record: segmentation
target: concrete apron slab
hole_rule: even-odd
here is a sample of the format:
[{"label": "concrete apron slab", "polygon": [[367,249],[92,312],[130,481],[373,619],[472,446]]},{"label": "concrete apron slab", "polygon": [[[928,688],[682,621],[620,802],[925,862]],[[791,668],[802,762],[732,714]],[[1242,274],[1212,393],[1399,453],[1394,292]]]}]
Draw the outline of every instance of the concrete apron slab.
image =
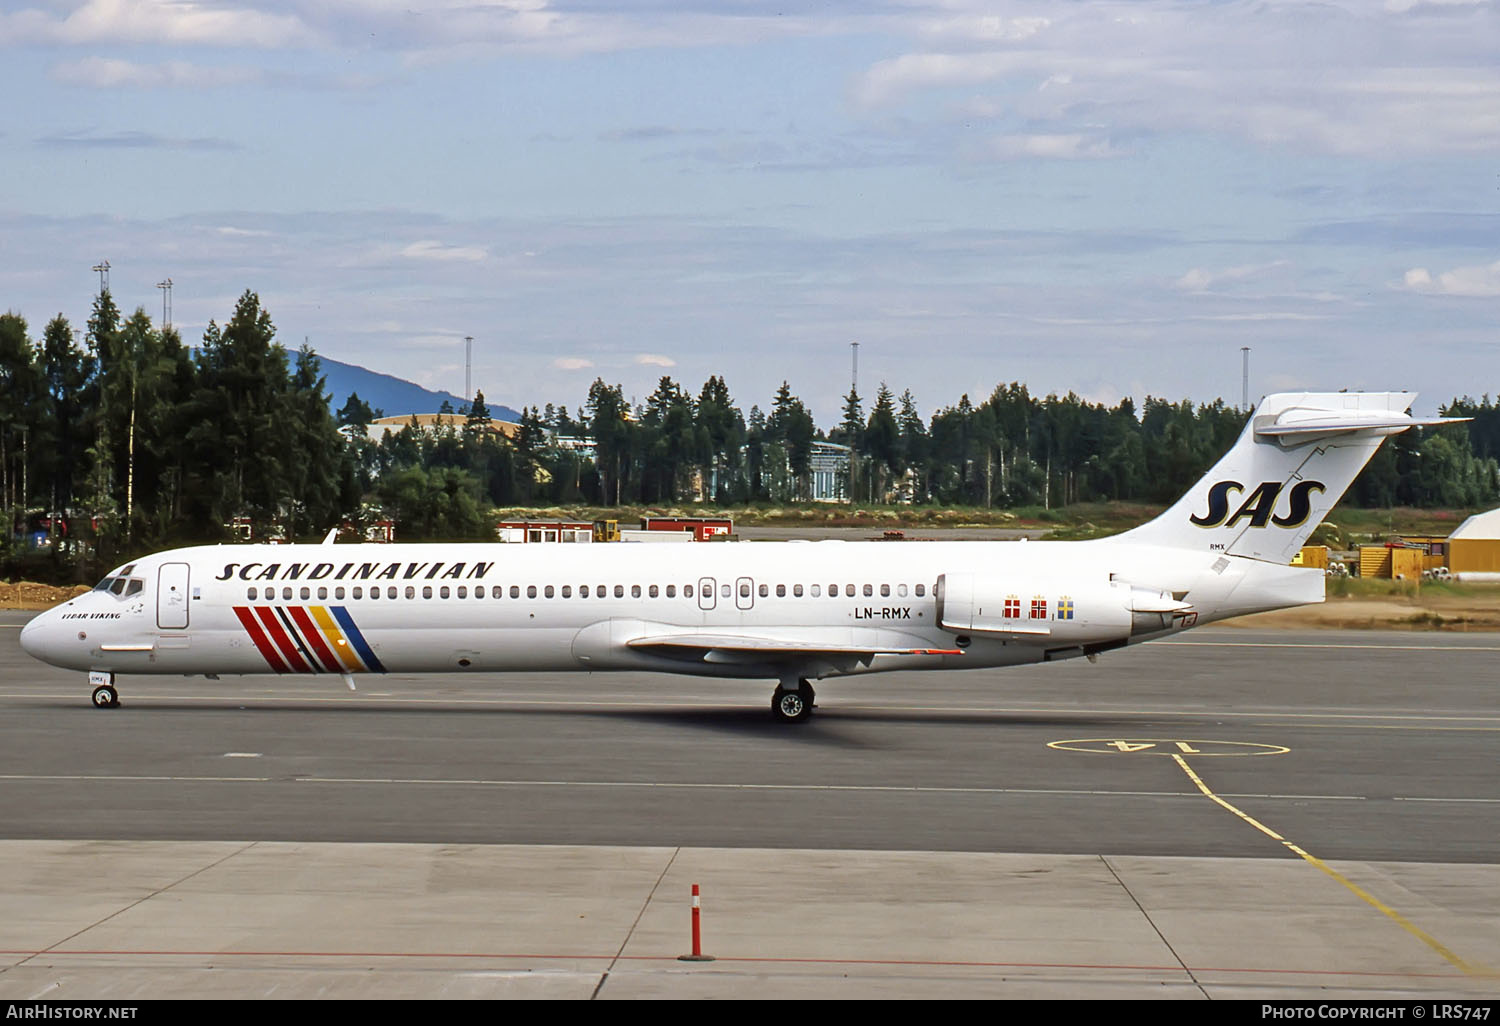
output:
[{"label": "concrete apron slab", "polygon": [[[359,844],[0,841],[0,999],[299,998],[1098,997],[1372,997],[1496,995],[1500,962],[1500,866],[1342,863],[1332,867],[1377,903],[1301,860],[1205,859],[861,851]],[[701,941],[712,962],[679,962],[691,947],[691,887],[702,890]]]}]

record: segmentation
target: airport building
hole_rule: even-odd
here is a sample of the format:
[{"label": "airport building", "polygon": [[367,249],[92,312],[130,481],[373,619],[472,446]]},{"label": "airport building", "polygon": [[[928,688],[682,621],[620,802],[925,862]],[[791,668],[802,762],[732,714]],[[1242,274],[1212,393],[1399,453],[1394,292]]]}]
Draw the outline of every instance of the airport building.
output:
[{"label": "airport building", "polygon": [[[396,433],[415,422],[416,429],[428,434],[436,434],[448,427],[461,432],[466,426],[466,417],[461,414],[428,413],[381,417],[371,421],[366,429],[367,438],[377,443],[381,442],[387,434]],[[520,431],[520,423],[491,419],[486,428],[493,433],[512,440]]]}]

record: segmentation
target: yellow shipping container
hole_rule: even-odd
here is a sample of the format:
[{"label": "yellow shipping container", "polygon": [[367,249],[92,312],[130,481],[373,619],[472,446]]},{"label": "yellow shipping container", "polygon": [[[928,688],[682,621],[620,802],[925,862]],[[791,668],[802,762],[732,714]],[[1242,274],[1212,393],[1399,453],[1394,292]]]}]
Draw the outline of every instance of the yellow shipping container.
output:
[{"label": "yellow shipping container", "polygon": [[1383,545],[1359,546],[1359,577],[1364,578],[1390,578],[1392,573],[1391,549]]},{"label": "yellow shipping container", "polygon": [[1392,562],[1392,578],[1406,580],[1420,580],[1422,576],[1426,554],[1422,549],[1410,548],[1406,549],[1399,548],[1391,550]]},{"label": "yellow shipping container", "polygon": [[1293,557],[1291,565],[1322,569],[1327,569],[1329,565],[1330,550],[1328,546],[1311,545],[1302,547],[1297,555]]},{"label": "yellow shipping container", "polygon": [[1382,545],[1370,545],[1359,547],[1359,576],[1363,578],[1403,579],[1408,580],[1421,578],[1427,553],[1419,548],[1405,548]]}]

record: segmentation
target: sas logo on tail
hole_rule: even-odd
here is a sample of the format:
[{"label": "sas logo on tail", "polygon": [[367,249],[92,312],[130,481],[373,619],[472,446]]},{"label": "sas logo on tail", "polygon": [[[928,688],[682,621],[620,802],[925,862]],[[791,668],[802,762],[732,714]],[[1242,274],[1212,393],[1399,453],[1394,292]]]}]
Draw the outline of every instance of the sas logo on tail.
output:
[{"label": "sas logo on tail", "polygon": [[1195,514],[1190,517],[1191,523],[1207,529],[1222,526],[1233,527],[1240,521],[1248,518],[1250,527],[1263,528],[1269,523],[1286,528],[1298,527],[1307,521],[1311,510],[1311,493],[1315,490],[1320,493],[1325,491],[1324,483],[1304,479],[1291,487],[1289,494],[1289,507],[1285,515],[1275,515],[1277,502],[1284,485],[1275,481],[1262,483],[1242,501],[1233,515],[1229,514],[1231,492],[1244,493],[1246,487],[1238,481],[1221,481],[1214,484],[1209,491],[1207,512],[1202,515]]}]

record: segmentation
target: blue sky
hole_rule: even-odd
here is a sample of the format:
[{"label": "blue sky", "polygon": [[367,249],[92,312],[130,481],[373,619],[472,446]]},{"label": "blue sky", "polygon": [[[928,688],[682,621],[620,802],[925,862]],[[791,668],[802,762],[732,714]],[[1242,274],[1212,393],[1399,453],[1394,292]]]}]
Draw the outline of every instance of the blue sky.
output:
[{"label": "blue sky", "polygon": [[172,277],[174,322],[192,342],[248,288],[258,292],[287,344],[461,393],[464,335],[475,337],[475,383],[496,403],[579,405],[596,376],[643,400],[666,373],[695,393],[709,374],[723,373],[741,407],[766,406],[784,378],[826,427],[837,421],[856,339],[866,408],[881,380],[912,389],[924,414],[1007,380],[1111,403],[1125,395],[1239,401],[1241,346],[1251,346],[1252,393],[1300,387],[1420,390],[1422,411],[1458,394],[1500,393],[1500,16],[1496,2],[1013,3],[925,0],[804,3],[418,0],[19,0],[0,6],[0,301],[40,328],[57,311],[82,328],[103,259],[118,303],[161,315],[160,280]]}]

